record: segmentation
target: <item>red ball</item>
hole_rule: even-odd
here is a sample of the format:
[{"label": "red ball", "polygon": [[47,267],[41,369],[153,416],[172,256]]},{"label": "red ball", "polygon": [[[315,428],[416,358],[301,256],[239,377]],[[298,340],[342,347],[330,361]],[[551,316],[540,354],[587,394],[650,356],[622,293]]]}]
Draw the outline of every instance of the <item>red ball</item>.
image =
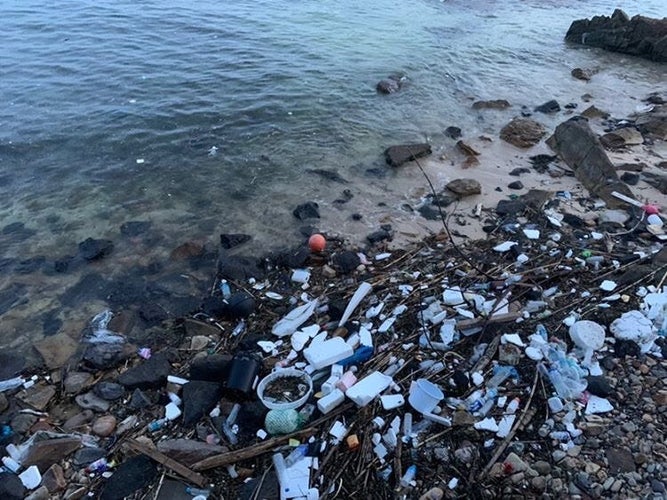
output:
[{"label": "red ball", "polygon": [[325,249],[326,245],[326,240],[323,235],[319,234],[313,234],[308,241],[308,246],[312,252],[321,252]]}]

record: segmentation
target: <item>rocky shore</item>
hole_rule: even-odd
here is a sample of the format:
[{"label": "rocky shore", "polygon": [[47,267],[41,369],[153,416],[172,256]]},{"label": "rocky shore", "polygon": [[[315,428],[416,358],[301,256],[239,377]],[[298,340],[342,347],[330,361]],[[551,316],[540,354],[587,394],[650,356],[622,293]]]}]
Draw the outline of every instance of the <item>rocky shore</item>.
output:
[{"label": "rocky shore", "polygon": [[[302,226],[303,240],[258,258],[243,252],[250,234],[220,234],[214,246],[190,241],[172,250],[172,274],[147,264],[112,282],[92,269],[114,252],[114,241],[90,238],[80,243],[77,254],[58,258],[49,272],[91,269],[66,295],[72,303],[93,293],[99,306],[79,332],[58,332],[35,343],[39,363],[28,362],[19,350],[0,352],[0,491],[6,499],[258,498],[666,498],[667,448],[663,442],[667,412],[667,257],[662,209],[667,191],[667,95],[660,91],[639,100],[633,116],[613,117],[614,110],[600,110],[588,94],[575,103],[540,102],[533,108],[514,109],[507,99],[475,100],[471,113],[507,113],[507,124],[493,137],[472,137],[454,126],[447,130],[448,148],[435,149],[432,144],[395,144],[384,151],[388,169],[410,169],[424,186],[422,198],[410,208],[420,226],[385,224],[368,234],[364,245],[351,245],[327,227],[318,227],[322,207],[308,199],[294,207],[293,216]],[[121,236],[150,245],[150,223],[134,221],[122,225]],[[403,92],[403,75],[379,82],[379,93]],[[438,189],[430,181],[444,167],[462,174]],[[336,171],[319,169],[315,174],[343,186],[346,182]],[[3,228],[6,236],[31,237],[21,225]],[[595,79],[594,70],[574,68],[572,78]],[[14,307],[14,294],[4,293],[0,307]],[[477,174],[491,164],[498,166],[496,176]],[[25,261],[26,274],[47,264]],[[555,128],[542,123],[546,116],[558,118]]]}]

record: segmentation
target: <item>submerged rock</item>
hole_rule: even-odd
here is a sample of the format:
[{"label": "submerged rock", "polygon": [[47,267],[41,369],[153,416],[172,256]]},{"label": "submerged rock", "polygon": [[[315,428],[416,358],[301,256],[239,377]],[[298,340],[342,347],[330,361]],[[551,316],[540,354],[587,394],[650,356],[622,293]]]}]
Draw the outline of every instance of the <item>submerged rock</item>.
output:
[{"label": "submerged rock", "polygon": [[571,71],[571,75],[575,78],[580,80],[589,81],[592,77],[592,71],[581,68],[575,68]]},{"label": "submerged rock", "polygon": [[129,221],[122,224],[120,228],[120,231],[123,236],[130,237],[136,237],[141,235],[148,231],[152,224],[150,221]]},{"label": "submerged rock", "polygon": [[310,201],[299,205],[293,210],[293,214],[297,219],[302,220],[313,218],[320,218],[319,206],[316,202]]},{"label": "submerged rock", "polygon": [[224,233],[220,235],[220,239],[221,247],[225,249],[230,249],[241,245],[251,240],[253,238],[249,235],[245,234],[227,233],[229,234]]},{"label": "submerged rock", "polygon": [[384,79],[383,79],[377,83],[376,88],[378,93],[386,94],[390,94],[398,92],[402,87],[404,82],[406,81],[406,77],[402,75],[391,75]]},{"label": "submerged rock", "polygon": [[459,127],[451,126],[450,126],[445,129],[444,134],[445,136],[455,140],[461,138],[462,136],[462,131]]},{"label": "submerged rock", "polygon": [[662,62],[667,62],[667,18],[655,19],[637,15],[631,18],[620,9],[616,9],[611,16],[596,16],[590,19],[582,19],[574,21],[569,28],[565,37],[566,41],[579,44],[602,48],[606,50],[634,55],[655,61]]},{"label": "submerged rock", "polygon": [[79,244],[79,254],[84,260],[90,261],[102,259],[111,253],[114,247],[113,242],[103,239],[94,239],[89,237]]},{"label": "submerged rock", "polygon": [[501,99],[494,100],[487,100],[477,101],[472,104],[473,109],[505,109],[510,107],[511,105],[507,100]]},{"label": "submerged rock", "polygon": [[34,347],[39,353],[44,361],[45,365],[50,369],[54,369],[59,368],[65,365],[75,353],[79,344],[73,339],[65,333],[61,333],[43,339],[35,343]]},{"label": "submerged rock", "polygon": [[396,167],[400,166],[408,162],[428,155],[432,153],[432,150],[430,144],[422,143],[410,144],[391,146],[384,151],[386,162],[391,166]]},{"label": "submerged rock", "polygon": [[555,113],[561,110],[559,103],[555,100],[550,100],[536,107],[534,111],[548,114]]}]

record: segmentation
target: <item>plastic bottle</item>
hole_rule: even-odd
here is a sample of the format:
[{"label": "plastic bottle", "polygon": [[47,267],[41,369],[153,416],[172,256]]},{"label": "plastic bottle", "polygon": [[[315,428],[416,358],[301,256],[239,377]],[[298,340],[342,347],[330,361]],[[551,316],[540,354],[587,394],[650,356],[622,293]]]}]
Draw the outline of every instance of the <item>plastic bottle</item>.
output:
[{"label": "plastic bottle", "polygon": [[245,320],[242,319],[235,327],[232,332],[232,336],[237,336],[244,332],[246,328],[246,325]]},{"label": "plastic bottle", "polygon": [[163,427],[168,420],[165,418],[161,418],[163,419],[158,419],[153,421],[148,424],[148,428],[149,432],[155,432]]},{"label": "plastic bottle", "polygon": [[205,500],[211,494],[211,490],[210,489],[206,489],[196,488],[188,486],[187,488],[186,486],[186,493],[192,495],[196,498],[198,498],[203,497]]},{"label": "plastic bottle", "polygon": [[407,469],[405,473],[400,480],[400,486],[405,488],[409,486],[414,479],[416,475],[417,469],[416,465],[410,465]]},{"label": "plastic bottle", "polygon": [[489,389],[498,387],[499,385],[512,375],[515,370],[512,366],[498,366],[494,368],[494,374],[490,380],[485,384]]},{"label": "plastic bottle", "polygon": [[88,473],[98,472],[99,473],[105,472],[109,467],[109,466],[104,456],[88,465],[85,469]]},{"label": "plastic bottle", "polygon": [[227,281],[226,280],[222,280],[220,284],[220,289],[224,299],[229,299],[231,296],[231,289]]},{"label": "plastic bottle", "polygon": [[300,460],[305,456],[308,449],[308,445],[303,444],[296,447],[284,460],[286,467],[288,468],[290,467]]}]

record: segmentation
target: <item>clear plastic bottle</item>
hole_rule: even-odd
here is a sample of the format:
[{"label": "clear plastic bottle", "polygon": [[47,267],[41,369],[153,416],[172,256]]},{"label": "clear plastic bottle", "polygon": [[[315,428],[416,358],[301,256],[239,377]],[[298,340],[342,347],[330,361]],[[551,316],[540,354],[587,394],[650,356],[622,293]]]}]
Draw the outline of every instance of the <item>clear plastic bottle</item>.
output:
[{"label": "clear plastic bottle", "polygon": [[490,380],[486,383],[487,389],[496,388],[503,382],[512,375],[515,370],[512,366],[501,366],[494,367],[494,374]]},{"label": "clear plastic bottle", "polygon": [[405,473],[400,480],[400,486],[405,488],[409,486],[414,479],[416,475],[417,469],[416,465],[410,465],[407,469]]}]

